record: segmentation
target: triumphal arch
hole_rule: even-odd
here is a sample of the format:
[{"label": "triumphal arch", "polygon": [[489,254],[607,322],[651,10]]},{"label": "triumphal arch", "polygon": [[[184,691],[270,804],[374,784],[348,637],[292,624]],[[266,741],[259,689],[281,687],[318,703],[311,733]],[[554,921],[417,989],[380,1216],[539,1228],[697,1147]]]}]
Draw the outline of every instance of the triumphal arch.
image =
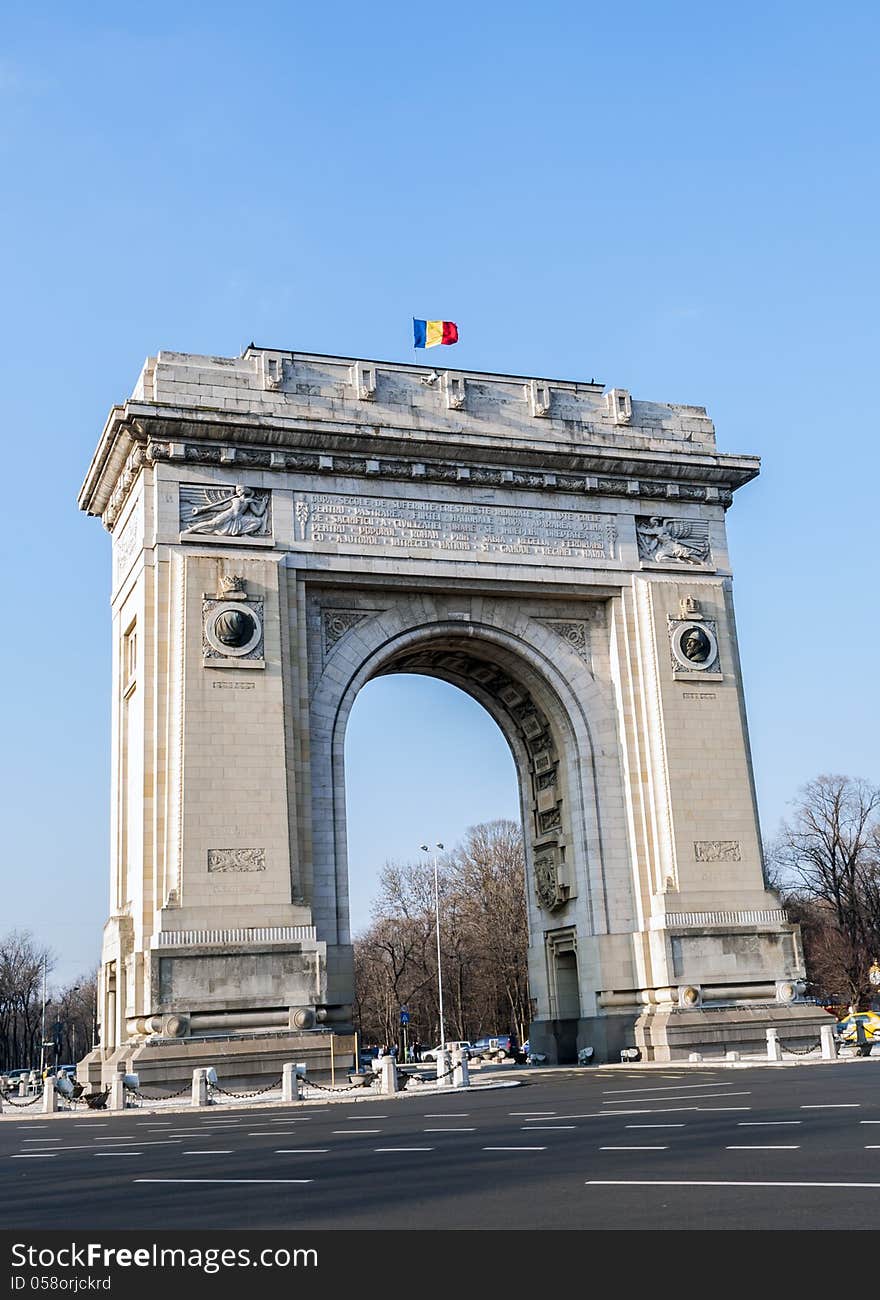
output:
[{"label": "triumphal arch", "polygon": [[798,1001],[804,971],[798,932],[764,882],[724,518],[735,491],[759,473],[756,457],[720,453],[705,408],[645,401],[602,385],[251,348],[235,359],[162,352],[147,361],[131,398],[112,409],[80,495],[80,508],[101,518],[113,537],[113,742],[111,906],[102,959],[102,1069],[124,1052],[140,1061],[196,1059],[210,1037],[258,1055],[351,1027],[353,989],[343,759],[346,722],[359,689],[378,674],[419,673],[446,679],[476,698],[497,722],[515,757],[526,846],[533,1048],[563,1061],[590,1045],[598,1062],[633,1044],[655,1060],[754,1046],[773,1025],[786,1042],[815,1036],[816,1009]]}]

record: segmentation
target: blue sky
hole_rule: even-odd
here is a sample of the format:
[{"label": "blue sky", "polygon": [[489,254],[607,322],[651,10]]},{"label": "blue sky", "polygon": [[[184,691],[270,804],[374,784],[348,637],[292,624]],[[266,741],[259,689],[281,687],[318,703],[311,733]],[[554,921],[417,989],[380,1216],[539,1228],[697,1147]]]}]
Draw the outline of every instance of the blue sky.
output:
[{"label": "blue sky", "polygon": [[[7,15],[0,64],[0,234],[4,251],[0,353],[7,480],[4,581],[10,630],[4,640],[3,877],[0,928],[29,927],[56,947],[65,979],[95,961],[106,908],[109,699],[109,540],[98,522],[77,514],[75,496],[109,406],[128,395],[145,356],[161,348],[234,355],[246,344],[407,360],[412,315],[457,320],[456,366],[606,381],[642,398],[706,404],[724,450],[761,454],[764,474],[739,494],[728,518],[749,714],[763,827],[771,834],[799,785],[824,770],[877,778],[876,587],[869,565],[876,548],[877,439],[873,395],[878,337],[876,98],[880,13],[875,5],[650,3],[521,5],[174,5],[47,4]],[[440,684],[374,682],[357,703],[349,740],[352,889],[364,920],[374,871],[385,857],[408,856],[424,838],[454,841],[471,821],[516,813],[512,771],[503,742],[477,707]],[[412,730],[379,740],[375,726],[393,690]],[[474,754],[486,796],[475,798]]]}]

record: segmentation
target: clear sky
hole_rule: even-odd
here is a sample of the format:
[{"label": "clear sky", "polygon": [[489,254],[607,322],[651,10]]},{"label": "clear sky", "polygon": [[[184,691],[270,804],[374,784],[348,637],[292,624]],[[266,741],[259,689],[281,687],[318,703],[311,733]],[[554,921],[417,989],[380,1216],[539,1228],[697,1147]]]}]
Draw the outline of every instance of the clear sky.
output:
[{"label": "clear sky", "polygon": [[[799,785],[824,770],[879,778],[877,755],[877,549],[878,155],[876,141],[880,9],[872,2],[654,3],[355,4],[99,3],[8,8],[0,64],[2,296],[0,356],[5,467],[3,850],[0,928],[29,927],[58,950],[64,980],[96,961],[107,902],[110,541],[99,522],[77,513],[75,497],[110,405],[128,396],[145,357],[161,348],[237,356],[244,344],[410,360],[410,317],[450,318],[460,325],[457,367],[605,381],[651,400],[706,404],[724,451],[760,453],[765,471],[737,496],[728,521],[752,740],[764,834],[772,833]],[[351,855],[359,919],[383,859],[413,855],[422,839],[454,841],[471,822],[517,813],[512,769],[503,740],[477,706],[438,683],[374,682],[356,704],[349,741]]]}]

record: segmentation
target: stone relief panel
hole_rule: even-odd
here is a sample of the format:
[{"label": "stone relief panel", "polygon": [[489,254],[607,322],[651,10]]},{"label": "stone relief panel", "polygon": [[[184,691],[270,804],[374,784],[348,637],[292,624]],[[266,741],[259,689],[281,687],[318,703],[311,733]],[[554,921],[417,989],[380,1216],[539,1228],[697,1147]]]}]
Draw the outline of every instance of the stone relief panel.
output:
[{"label": "stone relief panel", "polygon": [[202,640],[203,662],[210,667],[231,666],[264,666],[263,601],[258,598],[203,598],[203,633]]},{"label": "stone relief panel", "polygon": [[699,862],[741,862],[741,851],[739,842],[732,840],[719,840],[717,841],[694,841],[694,848],[695,860]]},{"label": "stone relief panel", "polygon": [[322,641],[324,656],[328,654],[339,640],[353,627],[369,616],[369,612],[358,610],[328,609],[322,610]]},{"label": "stone relief panel", "polygon": [[560,866],[557,846],[536,846],[534,853],[534,880],[536,899],[542,910],[555,911],[567,902],[568,890],[560,878]]},{"label": "stone relief panel", "polygon": [[271,491],[251,488],[240,484],[221,487],[181,484],[179,491],[179,521],[181,534],[201,536],[206,535],[228,537],[270,537],[272,525],[271,514]]},{"label": "stone relief panel", "polygon": [[266,850],[262,848],[228,848],[224,849],[209,849],[207,853],[207,868],[209,873],[230,873],[261,872],[266,870]]},{"label": "stone relief panel", "polygon": [[674,567],[680,565],[709,565],[711,558],[707,521],[652,517],[636,517],[636,531],[639,557],[641,561],[656,564],[663,567]]},{"label": "stone relief panel", "polygon": [[674,674],[702,672],[720,672],[716,621],[711,619],[689,620],[678,620],[670,618],[668,624],[671,664]]},{"label": "stone relief panel", "polygon": [[590,663],[590,651],[589,628],[586,622],[577,620],[569,621],[561,620],[539,619],[540,623],[554,631],[574,649],[585,662]]},{"label": "stone relief panel", "polygon": [[127,574],[142,544],[144,515],[143,514],[143,500],[139,499],[125,525],[113,542],[113,573],[114,585],[119,583]]},{"label": "stone relief panel", "polygon": [[295,500],[297,539],[301,544],[329,544],[362,548],[380,547],[414,551],[424,550],[486,557],[496,555],[511,559],[539,556],[589,561],[609,561],[616,557],[617,529],[610,516],[579,511],[487,506],[465,503],[377,497],[309,494]]}]

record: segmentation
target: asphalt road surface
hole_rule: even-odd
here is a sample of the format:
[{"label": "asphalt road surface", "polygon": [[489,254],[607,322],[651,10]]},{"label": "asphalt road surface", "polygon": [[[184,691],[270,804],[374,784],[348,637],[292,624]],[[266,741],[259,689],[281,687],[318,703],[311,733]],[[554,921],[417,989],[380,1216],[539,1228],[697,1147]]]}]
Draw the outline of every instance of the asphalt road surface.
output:
[{"label": "asphalt road surface", "polygon": [[876,1229],[880,1204],[880,1067],[870,1060],[775,1069],[582,1070],[527,1075],[526,1087],[355,1102],[249,1109],[221,1106],[191,1113],[91,1112],[62,1121],[24,1112],[21,1119],[0,1122],[0,1167],[3,1171],[2,1227],[30,1229],[258,1229],[783,1230]]}]

